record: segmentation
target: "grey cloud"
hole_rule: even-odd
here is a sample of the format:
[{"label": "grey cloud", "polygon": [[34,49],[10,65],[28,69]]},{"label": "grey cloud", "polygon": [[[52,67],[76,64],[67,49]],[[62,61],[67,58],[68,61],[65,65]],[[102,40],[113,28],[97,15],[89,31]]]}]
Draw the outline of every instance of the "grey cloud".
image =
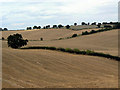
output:
[{"label": "grey cloud", "polygon": [[[11,29],[17,29],[21,27],[21,28],[29,26],[38,25],[42,25],[42,26],[46,24],[58,24],[60,23],[65,25],[68,24],[74,24],[72,23],[77,22],[79,23],[83,21],[87,22],[91,22],[96,21],[100,22],[105,20],[106,21],[114,21],[116,20],[117,10],[117,6],[116,8],[117,3],[116,2],[112,4],[102,5],[95,7],[95,11],[94,12],[92,11],[89,13],[85,11],[84,12],[86,13],[77,12],[77,10],[74,14],[74,12],[70,12],[62,11],[63,10],[67,8],[69,8],[65,6],[69,3],[72,6],[72,3],[68,2],[49,2],[45,2],[39,1],[41,2],[29,2],[21,3],[23,2],[17,3],[19,2],[12,2],[2,3],[2,12],[4,12],[3,18],[3,27],[7,26],[8,27]],[[16,26],[14,28],[14,25],[17,25],[17,23],[23,23],[26,25]],[[36,8],[36,10],[31,10],[31,8],[32,6]],[[76,7],[74,6],[72,7],[70,7],[69,10],[75,10],[71,8]],[[84,6],[83,9],[84,11]],[[70,0],[72,1],[74,0]],[[12,26],[11,24],[12,22]],[[62,10],[61,9],[62,7]]]}]

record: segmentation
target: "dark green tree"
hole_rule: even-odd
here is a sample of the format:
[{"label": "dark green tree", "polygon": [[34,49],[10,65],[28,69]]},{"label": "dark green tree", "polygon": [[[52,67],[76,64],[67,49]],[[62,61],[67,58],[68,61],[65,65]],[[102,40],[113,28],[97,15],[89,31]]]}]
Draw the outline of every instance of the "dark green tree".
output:
[{"label": "dark green tree", "polygon": [[95,33],[97,32],[94,30],[92,30],[88,33],[92,33],[90,34]]},{"label": "dark green tree", "polygon": [[89,21],[87,25],[90,25]]},{"label": "dark green tree", "polygon": [[2,29],[5,31],[8,31],[8,29],[6,28]]},{"label": "dark green tree", "polygon": [[95,22],[90,25],[96,25],[96,22]]},{"label": "dark green tree", "polygon": [[46,29],[46,26],[44,26],[43,29]]},{"label": "dark green tree", "polygon": [[41,26],[38,26],[37,29],[41,29]]},{"label": "dark green tree", "polygon": [[86,23],[84,22],[80,23],[83,25],[86,25]]},{"label": "dark green tree", "polygon": [[63,27],[60,23],[58,26],[58,28],[62,28]]},{"label": "dark green tree", "polygon": [[77,23],[74,23],[74,26],[77,26]]},{"label": "dark green tree", "polygon": [[101,27],[101,23],[98,23],[97,27],[98,26],[99,29]]},{"label": "dark green tree", "polygon": [[27,30],[31,30],[33,28],[31,27],[27,27]]},{"label": "dark green tree", "polygon": [[113,28],[118,29],[120,29],[120,23],[116,23],[118,24],[115,24]]},{"label": "dark green tree", "polygon": [[22,35],[17,33],[17,34],[10,35],[7,39],[8,43],[8,47],[15,48],[16,49],[21,47],[27,45],[28,40],[26,39],[25,41],[22,36]]},{"label": "dark green tree", "polygon": [[5,40],[4,36],[3,38],[2,36],[2,40]]},{"label": "dark green tree", "polygon": [[33,29],[37,29],[39,27],[35,26],[34,25]]},{"label": "dark green tree", "polygon": [[109,24],[106,22],[101,23],[104,25]]},{"label": "dark green tree", "polygon": [[40,38],[41,41],[43,41],[43,38]]},{"label": "dark green tree", "polygon": [[49,29],[50,27],[50,25],[48,25],[47,24],[46,29]]},{"label": "dark green tree", "polygon": [[57,28],[57,25],[53,25],[53,28]]},{"label": "dark green tree", "polygon": [[84,31],[86,32],[82,32],[82,35],[88,35],[89,34],[88,31]]},{"label": "dark green tree", "polygon": [[67,24],[66,29],[69,29],[71,27],[68,25]]},{"label": "dark green tree", "polygon": [[105,25],[104,28],[109,29],[113,28],[112,27],[111,25]]},{"label": "dark green tree", "polygon": [[77,37],[77,34],[73,34],[72,37]]}]

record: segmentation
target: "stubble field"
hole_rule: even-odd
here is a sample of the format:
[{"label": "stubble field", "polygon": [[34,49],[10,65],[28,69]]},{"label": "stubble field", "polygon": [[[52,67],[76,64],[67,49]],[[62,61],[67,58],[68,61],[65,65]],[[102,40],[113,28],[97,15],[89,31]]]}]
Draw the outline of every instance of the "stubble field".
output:
[{"label": "stubble field", "polygon": [[[44,50],[37,49],[39,50],[28,50],[12,49],[7,47],[7,43],[6,41],[2,41],[2,49],[3,53],[2,57],[3,67],[3,84],[3,88],[32,88],[30,87],[39,88],[91,88],[117,88],[118,86],[118,62],[114,60],[107,59],[105,58],[92,56],[82,55],[78,55],[60,52],[56,51]],[[60,40],[52,40],[55,39],[59,39],[57,38],[72,36],[74,33],[79,34],[87,30],[76,31],[64,29],[59,29],[57,30],[43,30],[21,31],[6,31],[2,32],[2,36],[6,38],[11,34],[16,33],[20,33],[25,38],[29,40],[40,40],[41,37],[43,37],[44,41],[29,41],[27,46],[25,47],[32,46],[51,46],[69,48],[77,48],[81,50],[93,50],[97,52],[109,53],[109,54],[117,56],[118,54],[118,30],[115,30],[98,33],[85,36],[82,36],[70,39]],[[90,28],[89,31],[91,30]]]}]

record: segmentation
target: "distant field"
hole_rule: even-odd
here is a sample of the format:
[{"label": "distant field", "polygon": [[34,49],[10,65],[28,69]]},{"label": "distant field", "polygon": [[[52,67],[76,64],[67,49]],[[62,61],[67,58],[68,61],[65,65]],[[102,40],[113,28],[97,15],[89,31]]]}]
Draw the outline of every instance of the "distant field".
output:
[{"label": "distant field", "polygon": [[[24,38],[27,38],[29,40],[40,40],[41,37],[45,40],[59,39],[60,38],[72,36],[74,34],[81,34],[83,30],[84,31],[89,31],[93,29],[87,29],[75,31],[75,30],[61,29],[41,29],[39,30],[33,30],[19,31],[6,31],[2,32],[2,36],[6,39],[9,35],[16,33],[22,34]],[[97,30],[99,29],[95,29],[93,30]]]},{"label": "distant field", "polygon": [[85,36],[78,37],[70,39],[61,40],[59,41],[60,40],[54,41],[30,41],[28,45],[29,46],[40,46],[38,45],[47,46],[53,46],[57,47],[72,48],[77,48],[81,50],[88,50],[86,49],[93,50],[98,52],[102,52],[114,55],[116,55],[117,57],[118,53],[118,30],[111,30],[113,31],[108,31],[94,34]]},{"label": "distant field", "polygon": [[[3,53],[2,57],[3,63],[3,88],[118,88],[118,62],[113,60],[111,60],[104,58],[92,56],[77,55],[66,53],[56,51],[44,50],[24,50],[12,49],[7,47],[7,43],[6,41],[2,41],[2,49]],[[20,33],[22,34],[24,38],[31,40],[39,40],[40,37],[43,37],[45,41],[29,41],[28,45],[26,46],[51,46],[69,48],[77,48],[81,50],[88,50],[86,49],[93,50],[99,52],[109,53],[109,54],[117,56],[118,52],[118,30],[114,30],[105,32],[98,33],[85,36],[62,40],[51,41],[51,39],[55,39],[57,38],[70,36],[74,34],[75,33],[79,34],[83,31],[87,31],[86,30],[76,31],[64,29],[58,29],[56,30],[43,30],[21,31],[4,31],[3,33],[3,37],[7,38],[10,34],[16,33]],[[91,30],[93,29],[88,29]]]}]

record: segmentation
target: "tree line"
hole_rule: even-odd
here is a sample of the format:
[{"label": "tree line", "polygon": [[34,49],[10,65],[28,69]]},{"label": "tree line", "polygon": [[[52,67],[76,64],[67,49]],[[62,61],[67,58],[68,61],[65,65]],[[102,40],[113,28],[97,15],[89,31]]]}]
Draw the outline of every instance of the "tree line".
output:
[{"label": "tree line", "polygon": [[[120,23],[118,22],[114,22],[106,23],[108,22],[99,23],[95,22],[91,23],[87,22],[89,23],[82,22],[81,25],[95,25],[99,27],[97,28],[101,28],[101,24],[102,26],[103,24],[104,28],[112,28],[111,24],[112,26],[113,24],[114,28],[120,28]],[[59,24],[60,25],[55,25],[51,26],[49,25],[43,26],[43,28],[40,26],[27,27],[26,29],[28,30],[37,29],[49,29],[54,28],[55,29],[64,28],[65,26],[66,29],[70,29],[70,25],[66,25],[66,26]],[[75,23],[74,22],[74,26],[77,26],[79,24]]]},{"label": "tree line", "polygon": [[[97,28],[101,28],[101,24],[102,26],[103,24],[104,28],[109,28],[120,29],[120,22],[108,22],[110,23],[106,22],[100,23],[95,22],[91,23],[87,22],[89,23],[83,22],[82,21],[81,25],[95,25],[99,27]],[[49,25],[43,26],[43,28],[40,26],[27,27],[26,30],[39,29],[48,29],[52,28],[56,29],[63,28],[63,27],[67,29],[70,29],[70,25],[66,25],[66,26],[59,24],[60,25],[55,25],[51,26]],[[8,28],[2,28],[4,29],[0,28],[0,31],[8,31]],[[77,26],[79,24],[75,23],[74,22],[74,26]],[[113,26],[114,27],[111,26],[112,24]]]},{"label": "tree line", "polygon": [[6,28],[2,28],[4,29],[0,28],[0,31],[8,31],[8,29]]},{"label": "tree line", "polygon": [[44,26],[43,27],[43,28],[40,27],[42,26],[39,26],[27,27],[27,30],[37,29],[48,29],[52,28],[57,29],[65,27],[68,29],[70,28],[70,25],[62,26],[64,25],[58,24],[60,25],[54,25],[51,27],[50,25]]}]

